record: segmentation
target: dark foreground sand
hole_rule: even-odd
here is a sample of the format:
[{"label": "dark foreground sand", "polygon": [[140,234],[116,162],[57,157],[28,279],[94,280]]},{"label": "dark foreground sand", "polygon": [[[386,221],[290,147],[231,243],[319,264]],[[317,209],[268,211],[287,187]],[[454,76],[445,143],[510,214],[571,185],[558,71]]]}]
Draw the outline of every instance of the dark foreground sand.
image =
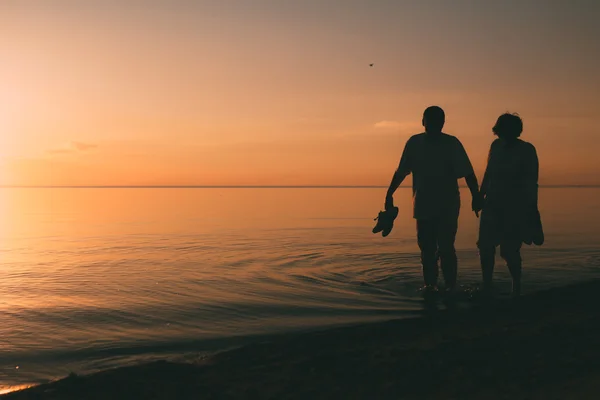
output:
[{"label": "dark foreground sand", "polygon": [[506,300],[494,303],[478,303],[469,310],[432,311],[423,318],[365,325],[297,335],[288,335],[217,355],[194,364],[177,364],[162,362],[108,371],[84,377],[73,377],[4,396],[6,400],[38,399],[378,399],[600,399],[600,282],[592,282],[538,293],[513,301]]}]

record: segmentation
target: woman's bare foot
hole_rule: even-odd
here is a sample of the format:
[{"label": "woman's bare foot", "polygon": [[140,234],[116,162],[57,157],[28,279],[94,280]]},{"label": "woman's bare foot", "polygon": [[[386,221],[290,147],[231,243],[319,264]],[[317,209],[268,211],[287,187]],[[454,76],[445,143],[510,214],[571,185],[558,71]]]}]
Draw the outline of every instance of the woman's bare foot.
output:
[{"label": "woman's bare foot", "polygon": [[484,281],[482,287],[482,292],[487,295],[491,295],[491,294],[493,290],[493,286],[492,281]]}]

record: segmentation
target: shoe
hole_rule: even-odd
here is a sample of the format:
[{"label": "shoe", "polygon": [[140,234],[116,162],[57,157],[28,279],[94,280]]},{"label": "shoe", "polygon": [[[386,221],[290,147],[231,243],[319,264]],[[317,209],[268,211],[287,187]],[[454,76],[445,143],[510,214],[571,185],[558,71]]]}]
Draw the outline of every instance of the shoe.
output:
[{"label": "shoe", "polygon": [[389,235],[393,228],[393,223],[397,216],[399,211],[398,207],[394,206],[384,211],[380,211],[377,218],[373,219],[378,222],[371,232],[376,233],[382,232],[382,236],[385,237]]}]

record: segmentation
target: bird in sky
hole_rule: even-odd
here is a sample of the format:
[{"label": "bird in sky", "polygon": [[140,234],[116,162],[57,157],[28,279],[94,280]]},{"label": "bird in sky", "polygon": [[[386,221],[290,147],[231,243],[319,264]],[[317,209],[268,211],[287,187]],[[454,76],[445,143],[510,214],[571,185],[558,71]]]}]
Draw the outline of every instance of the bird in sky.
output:
[{"label": "bird in sky", "polygon": [[372,67],[374,66],[374,63],[370,63],[369,66]]}]

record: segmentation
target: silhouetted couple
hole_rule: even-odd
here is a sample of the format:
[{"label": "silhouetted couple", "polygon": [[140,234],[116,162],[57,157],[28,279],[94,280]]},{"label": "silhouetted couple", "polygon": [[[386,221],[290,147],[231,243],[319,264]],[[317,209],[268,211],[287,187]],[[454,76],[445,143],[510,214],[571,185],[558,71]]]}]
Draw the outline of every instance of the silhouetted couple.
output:
[{"label": "silhouetted couple", "polygon": [[437,290],[439,259],[447,291],[453,291],[457,283],[457,260],[455,244],[460,206],[458,179],[465,178],[472,197],[471,207],[477,216],[481,213],[478,243],[483,279],[483,287],[487,292],[491,289],[496,247],[500,246],[500,254],[507,264],[513,280],[513,295],[519,295],[521,288],[521,261],[520,250],[523,242],[541,244],[543,237],[537,209],[538,187],[538,159],[534,145],[518,139],[523,129],[522,121],[517,115],[505,114],[500,116],[492,130],[498,138],[492,144],[489,152],[486,170],[480,190],[471,162],[461,142],[455,137],[442,132],[445,121],[445,113],[440,107],[432,106],[425,110],[422,121],[425,132],[413,136],[407,141],[398,167],[388,189],[385,202],[386,210],[394,208],[393,194],[408,174],[413,174],[413,216],[416,220],[417,236],[423,270],[424,288],[427,292]]}]

